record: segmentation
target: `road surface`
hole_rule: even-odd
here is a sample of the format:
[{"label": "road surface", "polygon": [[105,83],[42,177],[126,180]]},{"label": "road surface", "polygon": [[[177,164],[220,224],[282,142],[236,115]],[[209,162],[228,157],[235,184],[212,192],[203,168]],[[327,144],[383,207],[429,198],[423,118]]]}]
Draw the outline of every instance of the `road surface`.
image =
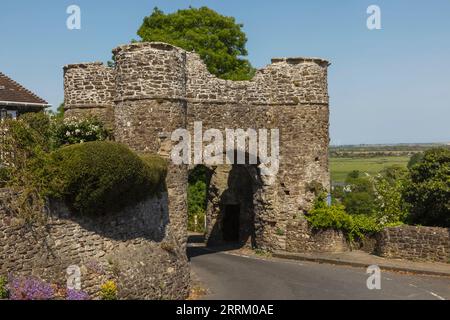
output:
[{"label": "road surface", "polygon": [[408,299],[445,300],[450,299],[450,278],[399,274],[392,272],[381,272],[381,290],[369,290],[366,283],[369,276],[364,269],[358,268],[270,258],[266,259],[252,256],[245,256],[229,252],[216,252],[203,247],[188,247],[188,254],[194,276],[199,280],[203,288],[207,289],[208,293],[200,299],[211,300],[268,300],[339,299],[356,299],[360,300],[371,299]]}]

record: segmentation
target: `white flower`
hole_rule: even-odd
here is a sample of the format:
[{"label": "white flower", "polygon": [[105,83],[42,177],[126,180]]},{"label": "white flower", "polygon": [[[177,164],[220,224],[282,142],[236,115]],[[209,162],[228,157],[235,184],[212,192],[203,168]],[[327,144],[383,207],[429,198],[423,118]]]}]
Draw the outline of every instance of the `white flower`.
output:
[{"label": "white flower", "polygon": [[71,135],[71,134],[68,130],[66,133],[67,138],[68,137],[72,136]]}]

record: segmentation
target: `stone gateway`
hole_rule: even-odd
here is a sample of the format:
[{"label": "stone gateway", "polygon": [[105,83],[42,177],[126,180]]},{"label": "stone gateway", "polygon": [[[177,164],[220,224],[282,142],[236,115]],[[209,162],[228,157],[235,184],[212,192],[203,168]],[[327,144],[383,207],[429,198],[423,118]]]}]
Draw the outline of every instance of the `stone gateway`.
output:
[{"label": "stone gateway", "polygon": [[[154,152],[168,158],[174,143],[170,139],[171,133],[180,128],[193,132],[194,122],[201,122],[204,130],[213,129],[256,129],[279,129],[279,171],[275,177],[262,176],[258,165],[218,165],[209,167],[211,176],[208,194],[206,225],[206,239],[210,244],[233,241],[268,250],[302,251],[294,245],[315,242],[315,236],[308,227],[303,215],[311,207],[318,189],[328,190],[330,186],[328,162],[329,128],[329,100],[327,84],[327,69],[329,64],[326,60],[315,58],[274,58],[269,66],[259,71],[251,81],[230,81],[219,79],[209,73],[199,55],[164,43],[135,43],[118,47],[113,51],[116,64],[114,69],[98,63],[88,63],[69,65],[64,68],[66,116],[84,116],[94,115],[106,122],[113,130],[116,141],[126,144],[137,152]],[[187,216],[187,182],[189,166],[170,164],[167,183],[169,199],[169,219],[168,230],[182,247],[186,244]]]}]

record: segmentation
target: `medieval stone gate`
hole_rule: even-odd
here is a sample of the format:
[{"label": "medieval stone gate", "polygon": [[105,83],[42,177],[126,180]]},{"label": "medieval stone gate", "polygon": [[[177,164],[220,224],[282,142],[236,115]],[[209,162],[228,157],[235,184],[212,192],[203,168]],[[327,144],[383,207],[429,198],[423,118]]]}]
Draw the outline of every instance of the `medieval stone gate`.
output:
[{"label": "medieval stone gate", "polygon": [[[238,166],[222,165],[213,168],[207,213],[207,239],[211,242],[227,239],[250,243],[260,248],[294,250],[310,239],[310,231],[304,218],[304,213],[309,210],[314,199],[317,185],[329,190],[328,148],[329,142],[329,101],[327,85],[327,61],[315,58],[274,58],[269,66],[259,71],[251,81],[228,81],[219,79],[209,73],[205,65],[198,55],[164,43],[136,43],[119,47],[114,50],[116,68],[109,68],[99,63],[89,63],[69,65],[64,68],[66,116],[96,115],[113,128],[116,140],[139,152],[153,152],[168,157],[172,145],[171,134],[175,129],[186,128],[192,132],[195,121],[201,121],[205,130],[212,128],[220,130],[241,128],[266,129],[280,129],[280,166],[277,176],[269,178],[259,175],[257,166],[243,165]],[[169,231],[176,237],[181,245],[186,244],[187,214],[186,198],[188,167],[171,164],[167,178],[170,218]]]}]

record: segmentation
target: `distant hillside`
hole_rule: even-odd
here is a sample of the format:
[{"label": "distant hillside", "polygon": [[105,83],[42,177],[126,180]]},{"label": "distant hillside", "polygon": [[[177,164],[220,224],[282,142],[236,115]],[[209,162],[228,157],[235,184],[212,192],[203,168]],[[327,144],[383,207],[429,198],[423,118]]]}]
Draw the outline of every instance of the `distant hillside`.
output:
[{"label": "distant hillside", "polygon": [[331,146],[329,151],[331,157],[357,157],[362,158],[369,157],[392,156],[407,156],[409,157],[414,154],[419,152],[423,152],[428,149],[435,147],[446,147],[450,149],[450,144],[436,143],[430,143],[426,144],[392,144],[358,145],[353,145]]}]

